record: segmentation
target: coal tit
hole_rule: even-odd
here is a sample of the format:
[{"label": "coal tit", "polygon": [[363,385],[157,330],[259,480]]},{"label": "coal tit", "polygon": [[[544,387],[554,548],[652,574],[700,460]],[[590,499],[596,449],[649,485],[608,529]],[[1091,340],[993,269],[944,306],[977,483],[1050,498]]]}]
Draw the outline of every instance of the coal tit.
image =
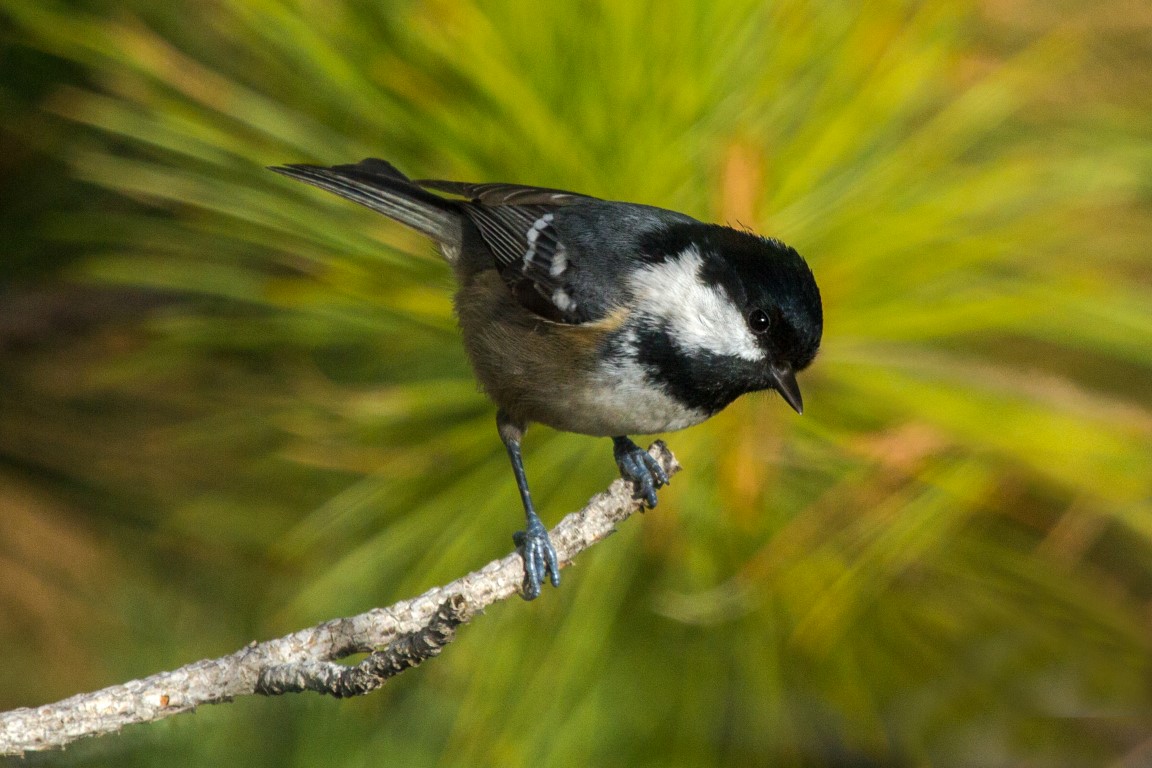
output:
[{"label": "coal tit", "polygon": [[547,575],[555,587],[561,579],[555,550],[532,502],[521,457],[520,441],[530,421],[542,423],[559,430],[613,438],[615,463],[650,507],[656,505],[656,490],[668,481],[661,467],[626,435],[677,430],[705,421],[744,393],[773,389],[799,414],[803,401],[794,376],[814,360],[822,335],[822,304],[813,274],[796,251],[780,242],[655,207],[603,200],[572,192],[512,184],[411,180],[385,160],[367,159],[355,164],[333,166],[287,165],[270,169],[365,205],[432,238],[455,271],[458,284],[455,306],[467,354],[484,390],[497,406],[497,427],[512,464],[526,515],[526,529],[513,537],[525,560],[524,598],[536,598]]}]

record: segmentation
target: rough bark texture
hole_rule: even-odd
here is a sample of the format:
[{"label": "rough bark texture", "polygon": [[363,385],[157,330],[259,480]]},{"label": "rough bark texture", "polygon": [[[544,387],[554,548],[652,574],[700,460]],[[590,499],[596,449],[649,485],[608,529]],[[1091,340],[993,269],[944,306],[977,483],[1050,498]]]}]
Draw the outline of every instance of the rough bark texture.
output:
[{"label": "rough bark texture", "polygon": [[264,668],[257,679],[255,693],[262,695],[277,695],[310,690],[340,698],[366,694],[380,687],[387,679],[436,655],[454,638],[456,628],[470,619],[472,614],[465,598],[460,595],[452,595],[438,609],[426,627],[399,637],[385,649],[371,653],[365,660],[354,666],[346,666],[331,661],[311,660]]},{"label": "rough bark texture", "polygon": [[[359,695],[378,688],[386,679],[437,654],[454,638],[456,628],[486,607],[520,592],[523,569],[521,557],[516,552],[446,585],[436,587],[415,598],[347,618],[333,620],[274,640],[251,644],[228,656],[199,661],[169,672],[75,696],[54,704],[0,713],[0,756],[61,747],[83,737],[114,732],[129,724],[154,721],[204,705],[231,700],[237,696],[313,690],[337,696]],[[596,495],[583,510],[568,515],[550,533],[562,567],[583,550],[612,533],[616,525],[642,507],[630,484],[618,479],[607,491]],[[648,450],[670,476],[681,468],[659,440]],[[370,653],[362,663],[350,667],[330,663],[355,653]]]}]

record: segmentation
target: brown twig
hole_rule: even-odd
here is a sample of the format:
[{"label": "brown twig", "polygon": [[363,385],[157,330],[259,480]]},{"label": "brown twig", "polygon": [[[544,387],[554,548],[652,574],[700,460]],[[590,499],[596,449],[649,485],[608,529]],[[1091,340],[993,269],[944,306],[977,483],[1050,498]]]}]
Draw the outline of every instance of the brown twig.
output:
[{"label": "brown twig", "polygon": [[[386,679],[438,654],[454,637],[456,628],[491,604],[509,598],[520,590],[523,566],[519,553],[513,553],[447,585],[436,587],[415,598],[347,618],[332,620],[274,640],[251,644],[227,657],[196,662],[172,671],[83,694],[52,704],[0,713],[0,756],[61,747],[81,738],[118,731],[126,725],[154,721],[207,704],[224,702],[243,695],[267,695],[312,690],[336,696],[360,695],[377,689]],[[641,508],[632,485],[619,479],[582,509],[567,516],[550,533],[562,567],[570,563],[577,554],[612,533],[616,525]],[[648,450],[670,476],[681,469],[672,453],[658,440]],[[344,666],[331,663],[355,653],[371,654],[357,666]]]}]

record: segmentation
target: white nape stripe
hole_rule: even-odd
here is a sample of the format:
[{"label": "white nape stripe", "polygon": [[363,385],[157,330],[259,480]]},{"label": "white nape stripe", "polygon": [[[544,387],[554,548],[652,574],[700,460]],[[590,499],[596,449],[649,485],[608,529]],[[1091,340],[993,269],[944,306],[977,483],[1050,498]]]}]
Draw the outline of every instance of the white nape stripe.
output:
[{"label": "white nape stripe", "polygon": [[704,261],[697,246],[691,246],[685,251],[662,262],[648,265],[632,274],[629,279],[636,301],[636,311],[667,322],[673,343],[685,350],[697,350],[722,355],[730,355],[753,361],[764,360],[765,353],[748,327],[742,312],[721,288],[707,285],[701,281],[699,272]]}]

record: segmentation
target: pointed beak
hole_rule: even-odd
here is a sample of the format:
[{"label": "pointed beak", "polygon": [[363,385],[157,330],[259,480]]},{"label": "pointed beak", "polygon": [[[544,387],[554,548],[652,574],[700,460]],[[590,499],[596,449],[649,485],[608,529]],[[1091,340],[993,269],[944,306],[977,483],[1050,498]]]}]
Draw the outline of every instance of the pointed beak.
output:
[{"label": "pointed beak", "polygon": [[799,414],[803,414],[803,403],[801,393],[796,380],[794,371],[789,366],[774,366],[770,369],[773,380],[774,387],[788,404]]}]

